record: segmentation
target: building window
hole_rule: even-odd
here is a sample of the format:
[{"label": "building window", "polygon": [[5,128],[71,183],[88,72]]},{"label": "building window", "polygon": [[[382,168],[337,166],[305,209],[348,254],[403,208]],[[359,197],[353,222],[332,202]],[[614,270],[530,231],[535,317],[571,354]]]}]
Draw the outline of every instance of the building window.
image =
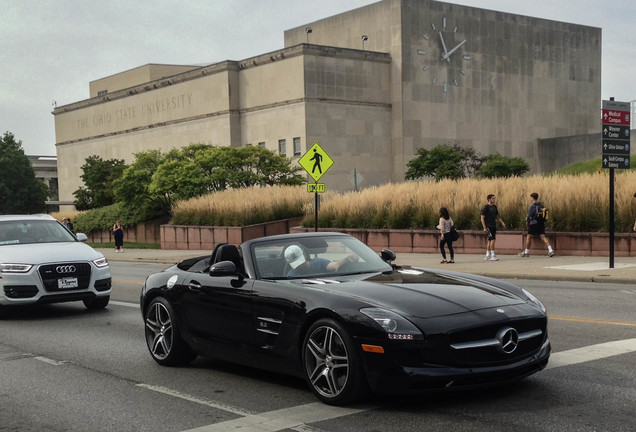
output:
[{"label": "building window", "polygon": [[284,156],[286,156],[286,140],[284,139],[282,139],[278,141],[278,145],[279,155]]},{"label": "building window", "polygon": [[294,156],[300,156],[301,154],[301,141],[300,137],[294,137],[293,140],[293,144]]},{"label": "building window", "polygon": [[258,146],[262,148],[266,148],[266,143],[264,142],[260,142],[259,141]]},{"label": "building window", "polygon": [[103,91],[98,91],[98,95],[97,93],[98,96],[103,96],[107,94],[108,92],[108,90],[101,90]]}]

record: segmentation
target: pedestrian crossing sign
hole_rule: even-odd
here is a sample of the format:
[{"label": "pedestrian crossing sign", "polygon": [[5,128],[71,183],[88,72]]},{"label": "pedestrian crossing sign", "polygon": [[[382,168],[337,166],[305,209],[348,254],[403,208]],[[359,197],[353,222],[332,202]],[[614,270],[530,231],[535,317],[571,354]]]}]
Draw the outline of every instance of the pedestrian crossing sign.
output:
[{"label": "pedestrian crossing sign", "polygon": [[299,163],[316,182],[324,175],[333,164],[334,162],[331,158],[316,141],[309,150],[299,159]]}]

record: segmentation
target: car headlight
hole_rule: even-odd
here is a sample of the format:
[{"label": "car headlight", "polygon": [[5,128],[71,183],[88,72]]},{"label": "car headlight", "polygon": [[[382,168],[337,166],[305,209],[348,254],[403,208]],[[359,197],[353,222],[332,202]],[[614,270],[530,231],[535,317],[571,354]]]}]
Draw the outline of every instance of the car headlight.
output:
[{"label": "car headlight", "polygon": [[25,273],[29,271],[33,266],[28,264],[6,263],[3,263],[1,264],[0,265],[0,272],[5,273]]},{"label": "car headlight", "polygon": [[364,308],[359,310],[360,312],[372,319],[386,332],[389,339],[402,340],[409,340],[422,339],[423,335],[417,327],[405,318],[398,314],[389,310],[378,308]]},{"label": "car headlight", "polygon": [[99,268],[105,267],[109,265],[107,259],[104,257],[93,260],[92,262]]},{"label": "car headlight", "polygon": [[539,306],[543,313],[546,313],[547,311],[546,307],[532,294],[528,291],[522,288],[523,293],[527,296],[529,300]]}]

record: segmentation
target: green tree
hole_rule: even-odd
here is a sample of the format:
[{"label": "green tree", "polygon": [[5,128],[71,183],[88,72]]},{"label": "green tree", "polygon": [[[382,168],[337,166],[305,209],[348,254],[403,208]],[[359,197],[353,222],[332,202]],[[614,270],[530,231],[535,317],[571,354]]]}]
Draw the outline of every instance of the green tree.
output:
[{"label": "green tree", "polygon": [[116,200],[124,203],[130,207],[136,209],[138,213],[151,212],[158,209],[166,214],[170,213],[172,203],[170,194],[150,193],[150,185],[154,174],[163,160],[160,150],[150,150],[135,154],[136,160],[124,170],[120,178],[116,179],[113,183],[113,187]]},{"label": "green tree", "polygon": [[76,199],[74,203],[78,210],[84,210],[112,205],[115,201],[113,186],[113,181],[121,176],[126,167],[124,160],[113,159],[103,160],[100,156],[94,155],[86,158],[85,163],[81,168],[83,172],[81,177],[85,185],[78,189],[73,193]]},{"label": "green tree", "polygon": [[137,154],[135,162],[126,169],[120,179],[115,182],[115,195],[118,200],[136,208],[147,206],[160,209],[169,215],[174,202],[225,189],[249,187],[257,185],[300,185],[305,180],[297,175],[301,168],[291,166],[290,160],[263,148],[250,146],[237,148],[233,147],[217,147],[200,144],[193,144],[181,149],[174,149],[164,155],[157,150]]},{"label": "green tree", "polygon": [[483,178],[508,177],[521,176],[529,171],[530,167],[526,161],[518,157],[507,157],[499,154],[489,155],[484,164],[477,173],[477,176]]},{"label": "green tree", "polygon": [[454,179],[458,179],[471,176],[480,168],[484,158],[472,149],[467,149],[457,146],[439,145],[430,150],[419,148],[416,153],[418,155],[407,163],[407,170],[404,177],[408,180],[413,180],[425,177],[434,177],[436,181],[446,178]]},{"label": "green tree", "polygon": [[44,202],[49,194],[49,188],[41,181],[36,179],[34,171],[28,158],[24,153],[21,141],[16,141],[14,135],[6,131],[0,140],[0,214],[25,214],[44,212],[46,207]]}]

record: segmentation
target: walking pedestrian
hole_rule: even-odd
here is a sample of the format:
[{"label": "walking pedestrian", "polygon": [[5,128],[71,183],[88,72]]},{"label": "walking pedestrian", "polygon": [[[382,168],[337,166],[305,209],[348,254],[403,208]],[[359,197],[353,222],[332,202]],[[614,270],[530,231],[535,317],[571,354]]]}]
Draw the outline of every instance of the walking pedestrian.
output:
[{"label": "walking pedestrian", "polygon": [[526,240],[526,246],[525,250],[518,254],[522,257],[529,257],[529,250],[531,246],[532,237],[539,237],[547,247],[549,257],[553,257],[555,253],[545,234],[545,220],[540,215],[539,209],[543,207],[538,200],[538,193],[530,193],[531,201],[532,201],[528,209],[528,213],[526,217],[526,225],[528,234]]},{"label": "walking pedestrian", "polygon": [[496,196],[490,193],[487,197],[487,204],[482,207],[480,218],[483,230],[487,235],[487,247],[485,260],[495,261],[499,260],[495,253],[495,248],[497,228],[497,221],[499,221],[503,229],[506,229],[506,225],[500,215],[496,203]]},{"label": "walking pedestrian", "polygon": [[119,253],[124,251],[123,250],[123,229],[120,220],[117,220],[113,226],[113,236],[115,243],[115,252]]},{"label": "walking pedestrian", "polygon": [[68,217],[64,217],[63,220],[62,224],[66,227],[68,231],[74,234],[74,227],[72,223]]},{"label": "walking pedestrian", "polygon": [[[441,254],[443,258],[442,263],[455,263],[454,258],[453,239],[450,232],[454,224],[452,219],[449,214],[447,208],[443,207],[439,211],[440,218],[437,227],[440,232],[440,241],[439,245]],[[447,258],[445,250],[445,245],[448,245],[449,252],[450,256],[450,260],[447,261]]]}]

